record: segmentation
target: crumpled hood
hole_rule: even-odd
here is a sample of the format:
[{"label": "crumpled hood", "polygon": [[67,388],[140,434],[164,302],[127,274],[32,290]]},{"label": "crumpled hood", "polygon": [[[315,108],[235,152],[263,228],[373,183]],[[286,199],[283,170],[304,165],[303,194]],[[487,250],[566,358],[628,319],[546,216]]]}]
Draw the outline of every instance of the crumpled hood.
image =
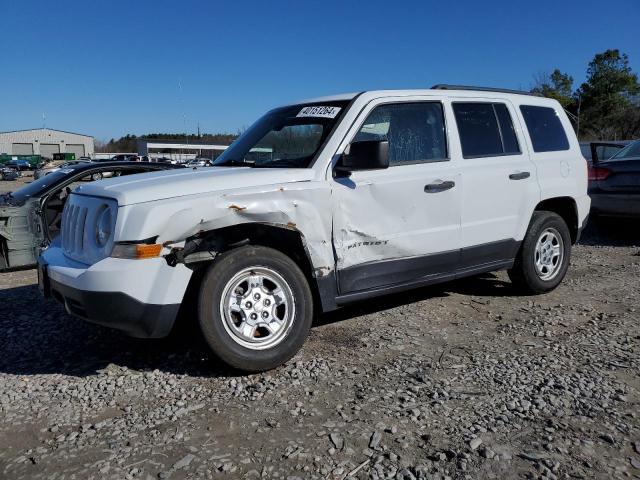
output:
[{"label": "crumpled hood", "polygon": [[219,167],[207,167],[205,168],[168,170],[157,172],[145,173],[112,178],[79,186],[73,193],[93,196],[113,198],[117,200],[119,206],[129,205],[191,195],[195,195],[244,188],[313,180],[314,173],[312,169],[281,168]]}]

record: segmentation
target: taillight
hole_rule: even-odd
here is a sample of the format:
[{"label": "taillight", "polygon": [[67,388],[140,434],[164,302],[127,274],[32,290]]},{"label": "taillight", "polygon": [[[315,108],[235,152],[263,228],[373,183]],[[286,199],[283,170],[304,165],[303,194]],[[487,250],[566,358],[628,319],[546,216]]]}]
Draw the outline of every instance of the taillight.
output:
[{"label": "taillight", "polygon": [[608,169],[600,167],[589,167],[588,172],[588,180],[593,181],[604,180],[610,176],[612,172]]}]

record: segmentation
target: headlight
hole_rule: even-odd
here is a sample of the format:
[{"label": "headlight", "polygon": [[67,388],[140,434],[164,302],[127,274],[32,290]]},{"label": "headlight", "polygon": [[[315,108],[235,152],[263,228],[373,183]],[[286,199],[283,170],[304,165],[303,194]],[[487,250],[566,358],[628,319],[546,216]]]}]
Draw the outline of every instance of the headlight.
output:
[{"label": "headlight", "polygon": [[99,248],[104,248],[111,236],[112,232],[112,223],[111,210],[109,207],[105,207],[99,214],[97,218],[95,230],[95,237],[96,243]]}]

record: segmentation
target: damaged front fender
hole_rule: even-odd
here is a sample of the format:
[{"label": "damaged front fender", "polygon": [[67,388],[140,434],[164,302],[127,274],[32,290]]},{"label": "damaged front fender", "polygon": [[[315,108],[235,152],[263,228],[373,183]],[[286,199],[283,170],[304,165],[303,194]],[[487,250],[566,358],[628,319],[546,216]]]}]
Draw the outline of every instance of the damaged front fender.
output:
[{"label": "damaged front fender", "polygon": [[21,205],[0,205],[0,269],[23,267],[30,266],[35,264],[43,243],[43,235],[38,220],[35,216],[34,200]]},{"label": "damaged front fender", "polygon": [[265,224],[298,231],[302,237],[313,271],[324,277],[333,270],[335,263],[331,241],[332,224],[331,207],[331,190],[327,182],[305,181],[279,185],[246,188],[241,191],[224,191],[211,194],[200,194],[120,207],[116,227],[116,241],[134,241],[141,238],[157,237],[157,242],[167,245],[176,244],[206,232],[242,224]]}]

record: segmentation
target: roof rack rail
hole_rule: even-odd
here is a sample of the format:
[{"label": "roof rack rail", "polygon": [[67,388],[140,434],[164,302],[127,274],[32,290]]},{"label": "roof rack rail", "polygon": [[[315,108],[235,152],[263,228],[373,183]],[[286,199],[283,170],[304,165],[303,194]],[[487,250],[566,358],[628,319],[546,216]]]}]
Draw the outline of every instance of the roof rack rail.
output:
[{"label": "roof rack rail", "polygon": [[495,92],[504,93],[525,95],[536,96],[543,96],[537,93],[510,89],[486,87],[480,87],[460,85],[440,84],[436,84],[431,87],[431,89],[444,90],[463,90],[478,91]]}]

